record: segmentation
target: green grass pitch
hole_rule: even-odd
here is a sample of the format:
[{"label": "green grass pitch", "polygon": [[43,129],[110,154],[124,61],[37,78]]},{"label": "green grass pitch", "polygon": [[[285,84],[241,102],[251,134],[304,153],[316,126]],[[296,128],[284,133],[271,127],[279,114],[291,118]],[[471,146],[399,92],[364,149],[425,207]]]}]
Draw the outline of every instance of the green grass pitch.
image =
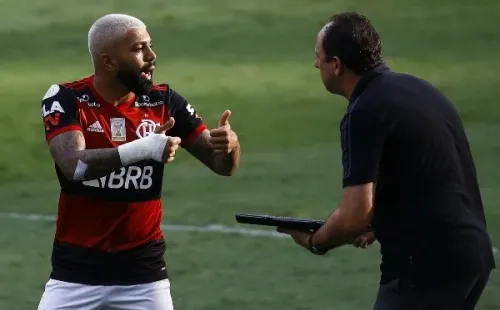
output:
[{"label": "green grass pitch", "polygon": [[[500,69],[498,15],[500,3],[490,0],[465,1],[457,0],[364,1],[360,0],[210,0],[86,1],[68,0],[0,1],[0,39],[0,92],[2,100],[0,118],[0,212],[55,214],[58,188],[52,161],[45,143],[40,115],[40,99],[52,83],[75,80],[92,72],[86,44],[88,27],[100,15],[119,12],[135,15],[148,23],[158,56],[156,81],[166,82],[190,100],[210,126],[215,126],[220,115],[227,108],[232,110],[231,124],[239,135],[243,151],[241,168],[233,178],[218,177],[182,151],[176,162],[166,168],[164,223],[184,225],[220,224],[240,227],[233,221],[236,212],[251,212],[325,219],[336,206],[339,198],[341,171],[339,140],[339,123],[346,106],[345,100],[329,95],[323,88],[318,71],[313,67],[315,34],[329,14],[347,10],[357,10],[369,16],[382,35],[387,62],[395,70],[413,73],[434,83],[454,100],[465,123],[476,160],[492,239],[500,246],[500,165]],[[193,232],[167,232],[168,249],[166,257],[171,276],[173,298],[177,309],[228,310],[371,309],[377,288],[379,257],[377,244],[367,250],[341,248],[324,257],[313,257],[287,239]],[[0,310],[35,310],[49,273],[50,251],[54,228],[53,222],[19,220],[0,217]],[[477,309],[500,309],[500,276],[496,270]]]}]

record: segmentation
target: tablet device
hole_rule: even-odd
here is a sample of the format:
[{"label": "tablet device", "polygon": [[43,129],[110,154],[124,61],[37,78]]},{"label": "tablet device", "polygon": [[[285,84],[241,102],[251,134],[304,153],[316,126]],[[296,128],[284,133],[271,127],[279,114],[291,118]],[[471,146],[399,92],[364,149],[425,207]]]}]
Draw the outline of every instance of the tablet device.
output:
[{"label": "tablet device", "polygon": [[256,214],[235,214],[236,222],[244,224],[258,225],[280,227],[295,229],[300,230],[311,230],[315,231],[321,227],[324,223],[324,221],[308,219],[288,217],[266,215]]}]

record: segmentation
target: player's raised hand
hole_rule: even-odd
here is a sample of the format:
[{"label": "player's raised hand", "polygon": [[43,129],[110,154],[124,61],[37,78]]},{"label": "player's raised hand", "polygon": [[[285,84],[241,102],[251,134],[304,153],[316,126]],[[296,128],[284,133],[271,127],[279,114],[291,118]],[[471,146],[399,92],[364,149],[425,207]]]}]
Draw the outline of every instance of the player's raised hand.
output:
[{"label": "player's raised hand", "polygon": [[171,129],[172,129],[175,124],[175,119],[172,117],[170,117],[168,121],[165,123],[156,127],[154,131],[154,132],[158,134],[162,133],[164,134]]},{"label": "player's raised hand", "polygon": [[[174,159],[176,151],[181,143],[181,139],[179,137],[175,137],[169,136],[164,148],[163,152],[162,159],[164,163],[171,163]],[[171,117],[166,123],[155,128],[155,133],[160,134],[164,134],[171,129],[172,129],[175,123],[175,118]]]},{"label": "player's raised hand", "polygon": [[210,143],[213,150],[218,153],[230,153],[238,144],[238,138],[235,132],[231,128],[229,122],[229,118],[231,115],[231,110],[226,110],[222,114],[218,124],[218,128],[210,130]]}]

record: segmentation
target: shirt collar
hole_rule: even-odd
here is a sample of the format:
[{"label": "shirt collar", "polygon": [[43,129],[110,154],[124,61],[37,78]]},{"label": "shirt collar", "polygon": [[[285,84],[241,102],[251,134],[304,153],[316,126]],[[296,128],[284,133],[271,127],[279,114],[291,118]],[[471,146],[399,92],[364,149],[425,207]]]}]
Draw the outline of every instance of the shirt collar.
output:
[{"label": "shirt collar", "polygon": [[369,82],[373,80],[373,78],[385,72],[390,71],[389,67],[384,63],[378,65],[366,72],[366,73],[362,74],[360,79],[356,85],[352,93],[351,97],[349,101],[349,104],[353,103],[359,97],[369,84]]}]

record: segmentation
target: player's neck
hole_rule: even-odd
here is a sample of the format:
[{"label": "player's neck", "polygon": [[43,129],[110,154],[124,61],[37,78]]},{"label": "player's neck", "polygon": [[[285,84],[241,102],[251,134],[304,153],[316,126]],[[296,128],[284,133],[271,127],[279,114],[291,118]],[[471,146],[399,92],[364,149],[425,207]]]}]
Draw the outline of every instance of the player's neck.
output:
[{"label": "player's neck", "polygon": [[346,79],[343,85],[343,89],[344,97],[349,101],[355,88],[360,79],[360,76],[352,74],[353,75],[350,74]]},{"label": "player's neck", "polygon": [[93,87],[103,99],[112,104],[116,106],[125,103],[129,101],[134,94],[126,89],[123,85],[116,81],[110,80],[109,78],[97,75],[95,75],[93,79]]}]

